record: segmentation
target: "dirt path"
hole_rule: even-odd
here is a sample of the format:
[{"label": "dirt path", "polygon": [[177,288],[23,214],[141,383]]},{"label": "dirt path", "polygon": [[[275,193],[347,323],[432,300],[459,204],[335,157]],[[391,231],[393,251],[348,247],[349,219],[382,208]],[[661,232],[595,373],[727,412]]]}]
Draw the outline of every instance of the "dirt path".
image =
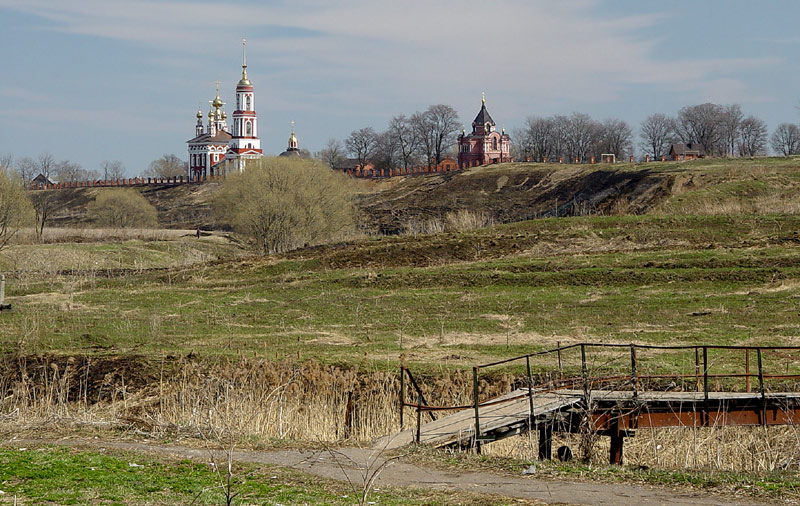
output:
[{"label": "dirt path", "polygon": [[[570,481],[552,481],[530,476],[505,476],[484,472],[462,472],[438,470],[401,462],[391,462],[381,473],[375,483],[376,487],[411,487],[441,490],[458,490],[481,494],[496,495],[555,503],[622,506],[646,504],[661,505],[714,505],[755,504],[755,502],[688,491],[641,485],[597,483]],[[364,466],[374,469],[384,461],[367,450],[353,448],[339,449],[335,460],[328,452],[291,449],[272,451],[235,451],[234,461],[277,465],[336,480],[345,480],[345,471],[354,483],[360,483]],[[26,440],[11,440],[6,446],[29,446],[51,445],[95,449],[103,448],[209,462],[208,450],[180,446],[133,442],[67,439],[61,440]]]}]

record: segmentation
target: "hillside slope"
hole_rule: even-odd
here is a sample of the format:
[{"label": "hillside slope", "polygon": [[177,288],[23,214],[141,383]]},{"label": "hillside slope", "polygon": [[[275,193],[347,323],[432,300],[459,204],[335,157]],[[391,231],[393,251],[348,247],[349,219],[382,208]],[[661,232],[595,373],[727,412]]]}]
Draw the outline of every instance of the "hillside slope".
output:
[{"label": "hillside slope", "polygon": [[[406,231],[416,222],[443,218],[450,212],[467,209],[497,222],[516,222],[539,217],[586,215],[663,213],[670,214],[707,214],[795,212],[794,196],[800,188],[800,157],[789,158],[727,159],[709,159],[686,162],[656,162],[647,164],[585,165],[514,163],[474,168],[461,172],[400,177],[378,180],[354,180],[362,224],[365,229],[388,234]],[[211,203],[221,184],[209,183],[203,185],[153,186],[140,188],[141,193],[158,209],[159,223],[166,228],[191,229],[224,227],[213,219]],[[104,188],[52,190],[58,203],[52,224],[58,226],[87,224],[86,205]]]}]

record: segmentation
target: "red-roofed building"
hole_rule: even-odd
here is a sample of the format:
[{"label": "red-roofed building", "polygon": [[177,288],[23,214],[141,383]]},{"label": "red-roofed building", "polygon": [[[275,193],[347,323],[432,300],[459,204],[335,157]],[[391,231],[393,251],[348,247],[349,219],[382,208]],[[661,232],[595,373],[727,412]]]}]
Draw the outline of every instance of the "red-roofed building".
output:
[{"label": "red-roofed building", "polygon": [[472,124],[472,133],[468,135],[464,129],[458,139],[459,148],[458,159],[459,168],[471,167],[477,163],[481,165],[506,162],[512,161],[510,155],[510,139],[504,130],[497,132],[495,123],[486,109],[485,96],[482,100],[481,109]]}]

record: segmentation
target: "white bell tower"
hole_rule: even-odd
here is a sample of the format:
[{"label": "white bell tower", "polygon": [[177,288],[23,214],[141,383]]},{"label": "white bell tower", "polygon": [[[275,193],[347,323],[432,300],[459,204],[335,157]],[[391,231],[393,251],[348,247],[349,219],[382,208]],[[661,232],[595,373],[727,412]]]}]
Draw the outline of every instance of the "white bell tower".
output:
[{"label": "white bell tower", "polygon": [[254,88],[247,76],[246,51],[246,39],[242,39],[243,51],[242,76],[236,87],[236,99],[235,110],[232,116],[232,134],[226,159],[231,160],[234,168],[240,171],[245,170],[246,160],[257,159],[263,156],[258,136],[257,119],[254,101]]}]

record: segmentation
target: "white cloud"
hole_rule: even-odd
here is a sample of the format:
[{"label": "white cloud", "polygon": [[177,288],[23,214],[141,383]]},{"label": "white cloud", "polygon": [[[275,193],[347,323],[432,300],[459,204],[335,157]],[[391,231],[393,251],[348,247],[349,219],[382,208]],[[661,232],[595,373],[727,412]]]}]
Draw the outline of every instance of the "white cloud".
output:
[{"label": "white cloud", "polygon": [[508,0],[490,3],[460,0],[386,2],[365,0],[347,0],[333,4],[319,0],[225,4],[218,2],[72,0],[54,5],[51,0],[0,0],[1,6],[39,16],[51,22],[56,31],[129,41],[164,48],[163,61],[187,58],[229,62],[233,69],[235,39],[248,34],[252,74],[266,76],[279,94],[293,81],[311,93],[330,92],[343,101],[342,107],[374,99],[390,109],[389,96],[398,103],[448,101],[446,97],[474,96],[484,87],[494,96],[527,95],[542,101],[596,103],[618,99],[629,88],[644,85],[704,95],[724,78],[727,88],[739,87],[740,97],[747,94],[746,86],[731,73],[776,64],[773,59],[657,60],[652,53],[657,40],[650,34],[661,18],[654,16],[603,17],[598,0],[559,2]]}]

